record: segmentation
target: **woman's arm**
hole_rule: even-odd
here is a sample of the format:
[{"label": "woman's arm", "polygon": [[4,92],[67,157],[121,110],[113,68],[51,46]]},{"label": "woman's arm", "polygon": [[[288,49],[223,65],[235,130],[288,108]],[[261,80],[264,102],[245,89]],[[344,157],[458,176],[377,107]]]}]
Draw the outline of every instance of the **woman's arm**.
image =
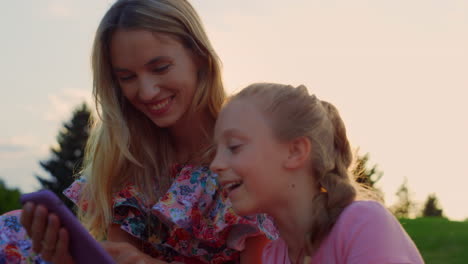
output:
[{"label": "woman's arm", "polygon": [[107,241],[101,243],[106,251],[109,253],[116,263],[121,264],[167,264],[169,263],[154,258],[142,252],[131,244],[127,242],[115,242]]},{"label": "woman's arm", "polygon": [[258,263],[262,263],[262,254],[264,246],[270,241],[270,240],[263,235],[252,237],[246,239],[245,245],[245,249],[241,252],[240,257],[240,263],[243,264]]},{"label": "woman's arm", "polygon": [[105,249],[112,257],[118,264],[167,264],[167,262],[155,259],[146,254],[139,250],[142,248],[142,241],[126,232],[120,228],[120,225],[112,224],[108,229],[108,242],[103,242],[102,244]]},{"label": "woman's arm", "polygon": [[[68,232],[64,228],[60,228],[60,221],[56,215],[50,214],[44,206],[28,203],[23,206],[23,212],[21,218],[21,222],[28,234],[32,239],[34,251],[40,254],[44,260],[54,263],[61,264],[73,264],[73,261],[68,250],[69,240]],[[104,242],[102,244],[106,250],[118,264],[167,264],[167,263],[150,257],[139,250],[142,243],[140,240],[121,230],[119,225],[113,224],[108,228],[108,239],[113,242]]]},{"label": "woman's arm", "polygon": [[121,229],[119,224],[111,224],[109,228],[108,227],[107,239],[108,241],[117,242],[125,242],[129,243],[135,247],[137,248],[141,248],[142,242],[142,241],[135,237],[131,235],[127,232]]}]

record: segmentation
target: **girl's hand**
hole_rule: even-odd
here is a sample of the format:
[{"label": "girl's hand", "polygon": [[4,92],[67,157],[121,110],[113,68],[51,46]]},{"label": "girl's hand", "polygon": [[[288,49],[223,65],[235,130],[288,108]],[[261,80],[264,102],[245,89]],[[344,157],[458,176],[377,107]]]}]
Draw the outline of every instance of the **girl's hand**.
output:
[{"label": "girl's hand", "polygon": [[135,247],[129,243],[125,242],[114,242],[106,241],[101,243],[104,248],[111,256],[117,264],[167,264],[169,263],[159,260],[155,259],[143,253]]},{"label": "girl's hand", "polygon": [[24,205],[20,220],[28,235],[32,239],[33,245],[33,251],[41,255],[43,260],[54,263],[73,264],[73,260],[68,251],[69,239],[68,233],[65,228],[60,228],[60,220],[55,214],[51,213],[49,215],[47,208],[41,205],[36,205],[30,202],[29,202]]}]

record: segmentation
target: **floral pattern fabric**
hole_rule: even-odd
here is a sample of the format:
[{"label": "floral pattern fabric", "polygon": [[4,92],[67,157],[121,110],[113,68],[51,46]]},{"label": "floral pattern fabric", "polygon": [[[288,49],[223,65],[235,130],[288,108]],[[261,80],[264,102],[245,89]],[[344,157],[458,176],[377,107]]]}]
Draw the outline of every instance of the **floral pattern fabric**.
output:
[{"label": "floral pattern fabric", "polygon": [[[113,199],[114,223],[119,224],[123,230],[140,239],[144,242],[144,251],[153,256],[169,262],[180,262],[189,264],[206,263],[239,263],[239,253],[244,247],[245,239],[249,237],[264,234],[271,239],[276,239],[278,235],[271,219],[265,215],[259,215],[251,217],[241,217],[235,214],[226,195],[219,187],[217,176],[204,166],[175,166],[172,185],[163,197],[155,204],[150,204],[134,185],[128,184],[120,191],[115,194]],[[63,193],[76,203],[80,196],[80,191],[86,182],[82,177],[74,183]],[[87,208],[86,200],[82,205],[82,210]],[[155,230],[160,230],[156,234]]]},{"label": "floral pattern fabric", "polygon": [[0,216],[0,264],[46,264],[49,262],[42,260],[40,256],[32,251],[32,242],[26,233],[26,231],[21,225],[19,221],[21,213],[20,209],[15,211],[9,212]]}]

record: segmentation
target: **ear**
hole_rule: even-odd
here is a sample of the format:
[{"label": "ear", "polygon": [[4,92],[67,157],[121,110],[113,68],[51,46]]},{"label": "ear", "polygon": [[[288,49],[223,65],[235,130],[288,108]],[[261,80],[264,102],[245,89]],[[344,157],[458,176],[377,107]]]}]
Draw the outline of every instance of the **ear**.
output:
[{"label": "ear", "polygon": [[288,147],[288,156],[284,164],[285,168],[290,169],[296,169],[301,167],[305,165],[310,159],[311,148],[311,144],[310,140],[306,137],[299,137],[289,142]]}]

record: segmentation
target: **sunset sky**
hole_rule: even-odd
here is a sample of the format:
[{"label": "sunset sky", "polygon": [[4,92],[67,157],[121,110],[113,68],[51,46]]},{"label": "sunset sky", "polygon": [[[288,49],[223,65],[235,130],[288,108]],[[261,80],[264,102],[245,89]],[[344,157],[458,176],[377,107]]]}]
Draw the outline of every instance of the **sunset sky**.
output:
[{"label": "sunset sky", "polygon": [[[200,14],[209,36],[222,60],[225,85],[230,93],[240,89],[253,82],[263,81],[305,85],[320,98],[332,102],[338,107],[347,126],[349,137],[354,147],[359,147],[361,154],[370,153],[370,164],[376,164],[384,174],[378,185],[385,193],[386,206],[395,202],[395,193],[406,177],[413,199],[422,205],[429,194],[435,192],[446,215],[455,220],[465,220],[468,216],[468,101],[468,0],[285,0],[197,0],[191,2]],[[37,162],[50,158],[49,148],[56,143],[56,136],[63,123],[70,118],[72,109],[84,100],[90,101],[91,90],[90,53],[94,32],[102,16],[113,0],[25,0],[5,2],[0,10],[0,73],[2,78],[0,108],[0,177],[11,187],[17,187],[26,192],[40,188],[34,174],[46,175]]]}]

